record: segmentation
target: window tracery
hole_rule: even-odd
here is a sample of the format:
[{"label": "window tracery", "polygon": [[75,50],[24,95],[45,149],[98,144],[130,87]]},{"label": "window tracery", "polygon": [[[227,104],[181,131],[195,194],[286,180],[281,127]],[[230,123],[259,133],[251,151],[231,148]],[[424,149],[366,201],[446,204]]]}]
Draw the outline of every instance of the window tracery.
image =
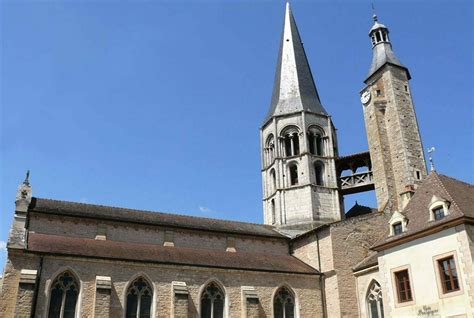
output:
[{"label": "window tracery", "polygon": [[72,274],[68,271],[65,271],[56,278],[51,285],[49,309],[48,314],[48,318],[71,318],[75,317],[76,313],[76,309],[79,292],[79,284]]},{"label": "window tracery", "polygon": [[223,318],[224,314],[225,295],[222,289],[215,283],[211,281],[204,290],[201,297],[201,318]]},{"label": "window tracery", "polygon": [[285,287],[281,287],[276,294],[274,298],[274,305],[273,303],[274,311],[274,318],[295,318],[295,302],[294,297],[290,290]]},{"label": "window tracery", "polygon": [[153,293],[150,284],[142,277],[137,277],[130,285],[127,291],[126,314],[126,318],[147,318],[151,317],[151,311],[152,297]]}]

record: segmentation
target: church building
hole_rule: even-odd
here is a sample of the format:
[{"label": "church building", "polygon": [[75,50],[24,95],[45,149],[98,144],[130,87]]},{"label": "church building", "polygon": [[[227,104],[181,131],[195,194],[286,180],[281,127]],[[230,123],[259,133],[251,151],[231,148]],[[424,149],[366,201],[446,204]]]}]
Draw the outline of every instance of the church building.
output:
[{"label": "church building", "polygon": [[[260,129],[264,224],[249,223],[64,201],[35,197],[28,175],[18,188],[7,247],[8,257],[0,287],[0,317],[136,317],[202,317],[206,318],[243,317],[307,318],[312,317],[474,317],[474,185],[437,173],[433,168],[428,174],[410,86],[411,72],[395,55],[388,29],[375,15],[368,42],[374,54],[360,94],[369,151],[341,156],[338,150],[338,136],[328,108],[321,101],[291,8],[287,2],[270,107]],[[370,208],[357,204],[344,214],[344,195],[374,190],[378,207]]]}]

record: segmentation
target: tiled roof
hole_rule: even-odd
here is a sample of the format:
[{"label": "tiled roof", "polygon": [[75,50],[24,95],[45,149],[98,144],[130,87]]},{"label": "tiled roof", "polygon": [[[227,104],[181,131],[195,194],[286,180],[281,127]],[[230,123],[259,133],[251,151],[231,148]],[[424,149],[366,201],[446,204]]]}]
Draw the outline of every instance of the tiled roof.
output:
[{"label": "tiled roof", "polygon": [[272,255],[260,253],[228,252],[218,250],[174,247],[164,247],[160,245],[104,240],[96,240],[89,238],[83,238],[42,234],[31,232],[28,238],[28,251],[48,254],[107,259],[179,265],[259,271],[306,274],[316,275],[318,271],[294,257],[289,255]]},{"label": "tiled roof", "polygon": [[[429,229],[438,227],[449,222],[465,217],[470,218],[474,217],[473,209],[474,207],[474,186],[459,180],[432,172],[422,183],[416,191],[414,195],[405,208],[401,213],[408,219],[407,230],[399,235],[389,237],[389,226],[387,223],[387,232],[383,239],[375,244],[374,249],[379,249],[382,245],[412,236]],[[434,195],[438,197],[443,198],[450,202],[449,213],[443,219],[435,221],[430,221],[430,215],[429,206]]]},{"label": "tiled roof", "polygon": [[371,213],[376,212],[378,212],[377,209],[361,205],[360,205],[356,202],[354,206],[345,214],[346,219],[349,218],[362,215]]},{"label": "tiled roof", "polygon": [[271,226],[259,224],[215,219],[182,215],[122,208],[106,206],[37,198],[33,198],[28,210],[31,211],[41,213],[62,215],[128,222],[182,228],[247,235],[260,236],[279,238],[286,238],[279,233]]}]

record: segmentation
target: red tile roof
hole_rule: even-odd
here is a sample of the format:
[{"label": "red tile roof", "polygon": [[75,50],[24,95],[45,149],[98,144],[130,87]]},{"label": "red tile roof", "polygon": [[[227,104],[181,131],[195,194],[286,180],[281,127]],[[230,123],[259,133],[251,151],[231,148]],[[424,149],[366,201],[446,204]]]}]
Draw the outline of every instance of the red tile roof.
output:
[{"label": "red tile roof", "polygon": [[289,255],[274,255],[258,253],[228,252],[218,250],[174,247],[164,247],[159,245],[106,240],[96,240],[88,238],[61,236],[30,232],[28,239],[28,250],[32,252],[60,255],[118,260],[192,266],[274,272],[317,275],[318,271],[294,257]]},{"label": "red tile roof", "polygon": [[[437,228],[448,223],[465,218],[474,221],[474,186],[464,182],[432,171],[418,188],[414,195],[405,208],[401,213],[408,219],[407,230],[399,235],[393,236],[389,236],[389,226],[387,223],[387,228],[386,235],[372,247],[377,250],[381,250],[388,246],[392,246],[394,242],[400,241],[404,242],[409,238],[419,235],[424,231]],[[430,221],[430,215],[429,206],[434,195],[440,198],[443,198],[450,202],[449,213],[443,219],[435,221]]]},{"label": "red tile roof", "polygon": [[119,221],[163,226],[178,228],[182,228],[238,234],[279,238],[286,239],[286,237],[276,231],[273,226],[260,224],[207,218],[167,213],[147,211],[115,207],[80,203],[38,198],[33,198],[29,207],[29,211],[40,213],[82,217],[115,221]]}]

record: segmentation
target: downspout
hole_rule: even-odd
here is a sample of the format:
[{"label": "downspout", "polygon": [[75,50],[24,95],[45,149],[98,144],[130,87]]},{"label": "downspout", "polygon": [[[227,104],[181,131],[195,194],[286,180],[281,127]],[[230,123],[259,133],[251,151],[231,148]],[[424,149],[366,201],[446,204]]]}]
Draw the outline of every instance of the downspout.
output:
[{"label": "downspout", "polygon": [[42,255],[41,254],[39,264],[38,273],[35,286],[34,295],[31,314],[30,317],[33,318],[36,316],[37,298],[38,300],[39,291],[39,287],[41,280],[41,278],[43,263],[44,256]]},{"label": "downspout", "polygon": [[315,231],[316,241],[317,245],[318,265],[318,271],[320,272],[319,279],[321,291],[321,302],[323,313],[323,317],[327,317],[326,299],[325,292],[325,279],[324,275],[321,270],[321,264],[319,238],[317,231]]}]

